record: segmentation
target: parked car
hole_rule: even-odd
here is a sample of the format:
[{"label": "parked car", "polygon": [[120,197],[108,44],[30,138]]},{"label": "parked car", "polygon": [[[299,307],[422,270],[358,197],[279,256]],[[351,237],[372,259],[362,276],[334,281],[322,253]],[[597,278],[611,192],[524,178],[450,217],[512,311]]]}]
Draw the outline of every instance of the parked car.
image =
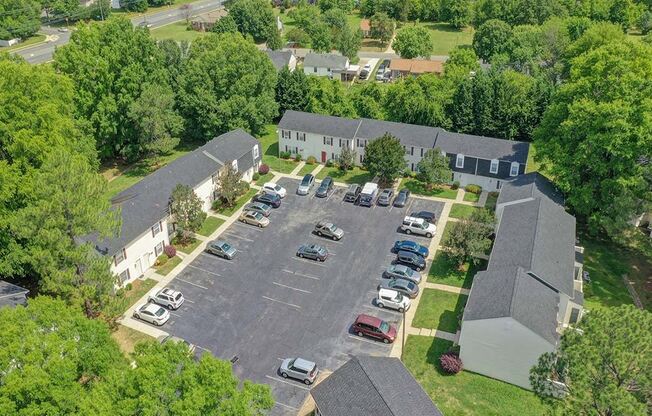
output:
[{"label": "parked car", "polygon": [[383,278],[390,279],[404,279],[412,281],[418,284],[421,282],[422,278],[421,274],[404,265],[400,264],[393,264],[385,270],[383,274]]},{"label": "parked car", "polygon": [[276,208],[280,207],[281,203],[281,198],[277,195],[263,192],[258,194],[254,197],[254,202],[260,202],[270,206],[274,208]]},{"label": "parked car", "polygon": [[389,289],[380,288],[378,291],[378,295],[376,299],[376,305],[381,308],[386,308],[394,309],[400,312],[403,312],[408,310],[410,306],[410,300],[397,291]]},{"label": "parked car", "polygon": [[384,76],[385,72],[387,69],[388,63],[386,66],[384,62],[382,63],[381,63],[376,73],[376,81],[382,81]]},{"label": "parked car", "polygon": [[325,236],[333,239],[334,240],[340,240],[343,236],[344,233],[342,229],[336,226],[332,223],[323,221],[316,224],[314,231],[317,235],[321,236]]},{"label": "parked car", "polygon": [[138,27],[145,28],[152,28],[153,26],[152,24],[146,21],[145,21],[138,23]]},{"label": "parked car", "polygon": [[406,216],[403,221],[400,228],[407,234],[412,234],[412,233],[426,236],[426,237],[430,238],[434,236],[436,232],[436,226],[421,218]]},{"label": "parked car", "polygon": [[205,251],[208,253],[213,254],[226,259],[231,260],[233,259],[237,251],[235,248],[225,241],[217,239],[212,241],[207,244]]},{"label": "parked car", "polygon": [[376,317],[364,314],[359,314],[351,328],[359,337],[366,336],[380,340],[387,344],[394,342],[397,332],[395,327],[384,321]]},{"label": "parked car", "polygon": [[286,189],[279,185],[273,182],[267,182],[262,186],[262,190],[267,193],[276,194],[281,198],[284,198],[287,194],[287,193]]},{"label": "parked car", "polygon": [[403,279],[393,279],[389,280],[384,280],[378,285],[377,289],[390,289],[398,292],[412,299],[417,297],[419,290],[419,286],[411,280]]},{"label": "parked car", "polygon": [[394,193],[392,189],[384,189],[380,194],[378,197],[377,201],[377,205],[383,206],[387,206],[390,205],[392,198]]},{"label": "parked car", "polygon": [[399,251],[396,258],[395,263],[403,264],[417,271],[420,271],[424,269],[426,265],[424,258],[412,252],[404,251]]},{"label": "parked car", "polygon": [[360,193],[362,189],[362,187],[358,184],[351,184],[348,189],[344,197],[344,201],[349,202],[356,202]]},{"label": "parked car", "polygon": [[243,211],[239,217],[239,220],[244,223],[257,226],[261,228],[268,226],[270,222],[268,218],[264,216],[260,213],[255,211]]},{"label": "parked car", "polygon": [[164,287],[148,297],[148,302],[153,302],[161,306],[163,306],[171,310],[176,310],[183,304],[185,300],[183,294],[180,292],[167,287]]},{"label": "parked car", "polygon": [[368,63],[364,65],[363,70],[367,70],[366,71],[370,72],[372,68],[371,69],[371,64]]},{"label": "parked car", "polygon": [[287,358],[282,361],[279,371],[283,378],[288,378],[288,377],[300,380],[305,384],[308,385],[312,384],[316,379],[319,373],[319,370],[314,362],[309,361],[302,358]]},{"label": "parked car", "polygon": [[134,311],[133,316],[135,319],[139,319],[157,326],[160,326],[166,323],[170,319],[170,314],[168,310],[157,304],[153,303],[148,303],[144,304],[138,305]]},{"label": "parked car", "polygon": [[246,210],[259,212],[266,217],[270,216],[271,211],[271,207],[268,205],[264,203],[258,202],[253,202],[246,205],[245,205],[244,209]]},{"label": "parked car", "polygon": [[435,214],[433,212],[427,211],[417,211],[419,212],[414,212],[409,216],[416,218],[420,218],[425,220],[430,223],[435,224],[436,218]]},{"label": "parked car", "polygon": [[396,207],[404,207],[409,199],[410,193],[409,189],[405,188],[404,188],[399,191],[399,192],[394,200],[393,205]]},{"label": "parked car", "polygon": [[362,80],[366,80],[369,75],[369,71],[364,69],[362,69],[359,74],[359,79]]},{"label": "parked car", "polygon": [[363,187],[359,196],[358,202],[359,206],[371,207],[373,204],[373,202],[376,197],[378,193],[378,184],[371,182],[367,182]]},{"label": "parked car", "polygon": [[302,244],[299,248],[296,255],[301,258],[307,258],[315,260],[322,262],[328,257],[328,250],[324,247],[314,244]]},{"label": "parked car", "polygon": [[391,81],[392,80],[391,76],[391,72],[388,68],[383,75],[382,80],[382,82],[387,83]]},{"label": "parked car", "polygon": [[162,335],[157,338],[157,340],[160,344],[173,343],[181,343],[185,345],[188,349],[189,354],[193,354],[196,348],[195,345],[194,345],[187,341],[181,338],[171,335]]},{"label": "parked car", "polygon": [[322,198],[327,197],[329,193],[333,188],[333,179],[329,176],[327,176],[321,183],[317,190],[315,194],[315,196]]},{"label": "parked car", "polygon": [[399,240],[394,243],[393,252],[397,252],[401,250],[413,252],[425,258],[427,258],[429,254],[429,250],[428,248],[417,243],[412,241],[406,240]]},{"label": "parked car", "polygon": [[303,178],[301,183],[297,189],[297,194],[300,195],[307,195],[310,191],[310,190],[314,185],[315,177],[311,174],[306,174]]}]

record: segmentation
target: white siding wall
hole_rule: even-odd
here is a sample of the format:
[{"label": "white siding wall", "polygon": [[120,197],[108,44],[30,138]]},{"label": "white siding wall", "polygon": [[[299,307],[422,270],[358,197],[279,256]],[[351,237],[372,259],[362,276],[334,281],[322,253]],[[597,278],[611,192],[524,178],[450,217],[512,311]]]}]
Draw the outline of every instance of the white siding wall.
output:
[{"label": "white siding wall", "polygon": [[309,66],[304,66],[304,72],[306,75],[325,76],[332,77],[333,74],[332,71],[328,71],[328,68],[322,67],[316,67],[316,73],[315,71],[315,67]]},{"label": "white siding wall", "polygon": [[504,184],[505,180],[487,177],[471,174],[466,173],[454,172],[454,181],[459,181],[461,187],[471,184],[475,184],[481,186],[485,190],[489,192],[499,190],[498,185],[499,181]]},{"label": "white siding wall", "polygon": [[537,362],[541,354],[554,351],[553,345],[518,322],[511,318],[498,318],[463,322],[459,342],[461,348],[460,355],[465,369],[474,372],[511,383],[530,390],[529,371]]},{"label": "white siding wall", "polygon": [[194,188],[196,195],[204,202],[202,208],[207,213],[211,208],[213,200],[213,194],[215,186],[211,177],[210,177],[204,181]]}]

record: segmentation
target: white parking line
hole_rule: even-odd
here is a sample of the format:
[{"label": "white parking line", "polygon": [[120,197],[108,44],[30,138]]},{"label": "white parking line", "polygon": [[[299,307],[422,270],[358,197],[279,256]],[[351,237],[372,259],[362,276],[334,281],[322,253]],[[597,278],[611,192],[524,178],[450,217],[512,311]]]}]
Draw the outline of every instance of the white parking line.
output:
[{"label": "white parking line", "polygon": [[297,276],[306,278],[314,280],[320,280],[320,278],[319,277],[301,273],[299,272],[295,272],[285,269],[282,270],[282,271],[287,273],[292,274]]},{"label": "white parking line", "polygon": [[252,230],[258,232],[263,232],[263,229],[254,225],[246,224],[245,224],[241,222],[235,222],[232,224],[236,225],[247,228],[247,229]]},{"label": "white parking line", "polygon": [[209,274],[214,275],[220,277],[222,277],[223,276],[219,274],[193,265],[189,264],[187,267],[193,268]]},{"label": "white parking line", "polygon": [[203,252],[202,251],[201,255],[220,261],[227,264],[233,264],[232,261],[224,259],[220,257],[210,254]]},{"label": "white parking line", "polygon": [[212,353],[212,351],[206,348],[196,345],[195,346],[195,347],[208,352],[211,353]]},{"label": "white parking line", "polygon": [[329,243],[342,245],[344,243],[340,241],[334,240],[316,235],[311,233],[311,237],[319,240],[320,241],[324,242],[325,244],[329,244]]},{"label": "white parking line", "polygon": [[283,407],[291,409],[295,411],[299,411],[300,409],[295,407],[284,404],[280,402],[276,401],[275,404],[277,404]]},{"label": "white parking line", "polygon": [[185,301],[193,304],[196,302],[190,300],[186,298]]},{"label": "white parking line", "polygon": [[406,212],[410,212],[412,205],[414,201],[415,200],[411,200],[408,205],[406,211]]},{"label": "white parking line", "polygon": [[234,234],[230,232],[225,232],[224,234],[229,236],[235,238],[250,242],[254,242],[254,240],[240,236],[236,234]]},{"label": "white parking line", "polygon": [[295,383],[290,382],[277,378],[279,377],[274,377],[267,375],[265,375],[265,377],[271,380],[287,384],[304,390],[308,391],[311,389],[306,387],[298,385]]},{"label": "white parking line", "polygon": [[282,287],[283,287],[296,291],[304,293],[308,293],[308,294],[312,293],[312,292],[305,290],[296,288],[286,285],[276,282],[272,282],[272,284]]},{"label": "white parking line", "polygon": [[309,264],[310,264],[322,267],[327,267],[322,263],[324,262],[312,261],[297,257],[292,257],[294,260]]},{"label": "white parking line", "polygon": [[391,346],[391,344],[386,344],[381,341],[377,341],[366,339],[362,337],[351,335],[346,335],[350,338],[359,341],[371,343],[379,346],[383,346],[388,347],[386,346]]},{"label": "white parking line", "polygon": [[178,313],[170,312],[170,316],[171,315],[178,317],[182,317],[182,315],[176,314]]},{"label": "white parking line", "polygon": [[280,303],[289,306],[299,309],[301,309],[302,308],[298,305],[293,304],[281,301],[276,299],[270,298],[266,296],[262,296],[262,298],[263,298],[270,301]]},{"label": "white parking line", "polygon": [[175,279],[185,283],[201,288],[205,290],[208,290],[208,288],[192,282],[182,279],[178,277]]}]

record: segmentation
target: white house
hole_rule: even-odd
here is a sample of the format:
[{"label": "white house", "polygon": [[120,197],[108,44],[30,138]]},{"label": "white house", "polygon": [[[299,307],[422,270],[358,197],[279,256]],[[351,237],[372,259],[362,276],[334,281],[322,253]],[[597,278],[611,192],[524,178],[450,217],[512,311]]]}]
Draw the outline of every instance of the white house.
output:
[{"label": "white house", "polygon": [[303,65],[305,75],[326,76],[332,79],[342,79],[342,75],[347,73],[350,66],[348,58],[341,55],[324,53],[313,53],[311,52],[306,54]]},{"label": "white house", "polygon": [[440,128],[368,119],[351,119],[287,110],[278,124],[279,150],[301,155],[303,159],[312,156],[322,163],[338,158],[342,148],[346,147],[353,148],[357,154],[356,164],[362,164],[365,146],[371,141],[388,133],[400,140],[405,150],[406,168],[416,172],[418,163],[429,149],[438,148],[448,156],[453,174],[451,181],[458,181],[461,185],[476,184],[489,191],[498,190],[504,182],[524,173],[526,166],[529,149],[529,143],[463,134],[453,133]]},{"label": "white house", "polygon": [[268,49],[264,51],[268,56],[272,62],[272,63],[278,72],[286,66],[292,73],[296,68],[297,60],[295,55],[289,50],[282,50],[276,51]]},{"label": "white house", "polygon": [[576,246],[575,218],[564,210],[563,199],[550,182],[538,173],[531,173],[506,183],[500,193],[496,209],[498,221],[494,246],[490,256],[487,270],[476,274],[464,312],[459,340],[461,358],[466,369],[530,389],[529,372],[543,352],[552,352],[558,347],[560,336],[566,328],[581,320],[583,308],[582,257],[583,248]]},{"label": "white house", "polygon": [[175,229],[174,219],[170,217],[168,207],[171,193],[176,184],[184,184],[192,187],[199,198],[204,201],[203,209],[207,212],[218,194],[216,190],[216,179],[227,162],[242,173],[242,179],[249,182],[258,168],[261,158],[260,145],[256,139],[242,130],[235,130],[217,137],[200,147],[152,173],[131,187],[118,194],[112,201],[114,207],[120,208],[122,222],[119,237],[108,240],[103,240],[96,243],[96,248],[100,253],[112,257],[112,271],[120,277],[120,283],[124,284],[140,276],[153,265],[157,257],[163,253],[164,246],[169,244]]}]

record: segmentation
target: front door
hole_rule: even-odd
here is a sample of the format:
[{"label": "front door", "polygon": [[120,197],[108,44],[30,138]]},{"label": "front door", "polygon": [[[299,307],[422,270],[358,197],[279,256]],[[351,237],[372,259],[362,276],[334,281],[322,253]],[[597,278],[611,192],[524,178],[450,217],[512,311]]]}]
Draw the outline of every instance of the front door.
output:
[{"label": "front door", "polygon": [[324,151],[322,151],[321,154],[321,161],[322,163],[326,163],[327,161],[327,153]]},{"label": "front door", "polygon": [[138,259],[135,264],[135,266],[136,276],[138,277],[142,276],[142,264],[141,259]]}]

